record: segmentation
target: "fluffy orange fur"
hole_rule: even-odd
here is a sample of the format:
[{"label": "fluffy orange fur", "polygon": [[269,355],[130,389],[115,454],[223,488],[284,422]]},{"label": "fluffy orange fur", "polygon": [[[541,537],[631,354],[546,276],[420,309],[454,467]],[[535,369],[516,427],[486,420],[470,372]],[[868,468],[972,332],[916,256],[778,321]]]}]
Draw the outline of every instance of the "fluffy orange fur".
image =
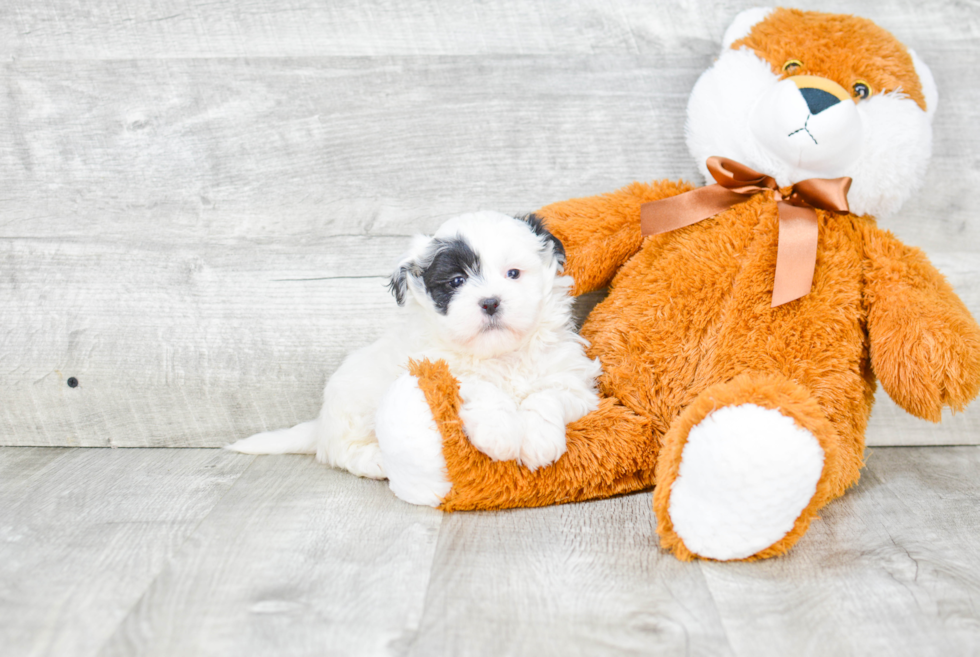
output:
[{"label": "fluffy orange fur", "polygon": [[674,530],[668,511],[671,487],[678,474],[682,453],[691,429],[712,412],[723,407],[749,403],[762,407],[777,410],[793,419],[796,424],[812,433],[824,450],[824,467],[813,498],[794,523],[793,527],[781,540],[746,560],[753,560],[784,553],[803,535],[820,507],[844,492],[857,479],[862,455],[853,452],[853,446],[841,441],[820,407],[805,388],[777,374],[760,375],[744,374],[726,383],[720,383],[706,389],[675,421],[664,441],[666,446],[659,458],[656,471],[657,485],[653,501],[662,548],[671,550],[679,559],[688,560],[695,558]]},{"label": "fluffy orange fur", "polygon": [[442,435],[448,475],[454,486],[439,507],[448,511],[541,506],[603,498],[651,487],[660,446],[646,419],[636,415],[611,399],[602,400],[599,409],[567,427],[567,452],[556,464],[533,472],[512,462],[496,462],[475,449],[466,437],[458,417],[459,399],[458,384],[443,361],[410,363],[410,372],[417,377]]},{"label": "fluffy orange fur", "polygon": [[904,45],[888,32],[867,19],[855,16],[777,8],[763,21],[755,25],[747,36],[732,43],[732,48],[748,47],[760,57],[771,64],[776,74],[784,74],[783,67],[786,62],[795,59],[803,64],[792,73],[822,76],[833,80],[847,90],[852,90],[854,83],[860,81],[870,84],[874,93],[885,93],[900,90],[910,97],[925,111],[926,103],[912,59]]},{"label": "fluffy orange fur", "polygon": [[820,240],[812,292],[792,303],[770,308],[779,221],[772,192],[761,193],[721,214],[684,229],[644,239],[639,232],[639,205],[690,189],[684,182],[634,183],[614,193],[556,203],[537,212],[568,249],[566,272],[575,278],[577,294],[609,285],[609,296],[593,310],[581,330],[605,369],[599,383],[604,399],[601,408],[568,428],[568,451],[555,465],[532,473],[512,462],[493,462],[470,445],[459,423],[457,385],[443,365],[424,364],[415,368],[444,437],[444,451],[452,490],[441,505],[444,510],[488,509],[551,504],[604,497],[658,485],[654,500],[662,544],[683,559],[692,556],[673,531],[665,507],[689,429],[715,407],[748,403],[778,409],[815,435],[825,452],[825,465],[816,494],[785,538],[751,558],[783,554],[802,536],[818,509],[857,481],[863,461],[864,435],[875,392],[874,368],[895,400],[916,415],[937,421],[942,405],[962,408],[980,388],[980,328],[943,278],[917,250],[907,248],[868,217],[818,211]]},{"label": "fluffy orange fur", "polygon": [[913,415],[935,422],[941,421],[941,410],[945,405],[959,412],[980,392],[980,337],[975,320],[944,278],[938,273],[920,250],[903,245],[890,233],[869,225],[864,228],[862,241],[868,266],[864,275],[871,363],[875,372],[889,396]]},{"label": "fluffy orange fur", "polygon": [[[533,473],[510,462],[493,462],[468,443],[458,418],[458,386],[442,362],[412,364],[443,436],[448,475],[453,487],[441,506],[444,510],[485,509],[543,505],[605,497],[657,485],[653,499],[662,545],[684,560],[694,557],[674,531],[666,509],[690,429],[718,407],[750,403],[777,410],[814,435],[825,452],[824,467],[813,498],[784,538],[749,559],[785,553],[804,533],[819,509],[858,480],[864,452],[864,434],[873,402],[877,376],[893,399],[916,416],[938,422],[944,405],[959,411],[980,392],[980,328],[944,278],[918,250],[906,247],[869,217],[817,211],[820,236],[813,285],[809,295],[775,308],[770,307],[777,249],[778,215],[772,192],[762,192],[722,213],[686,228],[646,238],[640,234],[640,204],[691,190],[688,183],[664,181],[629,185],[613,193],[555,203],[536,212],[567,249],[566,273],[574,277],[576,295],[609,286],[609,296],[591,312],[581,331],[604,368],[599,384],[603,399],[600,409],[568,427],[568,451],[556,464]],[[909,56],[892,36],[866,19],[779,9],[732,47],[750,46],[780,71],[785,59],[801,59],[806,72],[832,78],[846,88],[863,78],[878,92],[901,89],[924,108],[924,99]]]}]

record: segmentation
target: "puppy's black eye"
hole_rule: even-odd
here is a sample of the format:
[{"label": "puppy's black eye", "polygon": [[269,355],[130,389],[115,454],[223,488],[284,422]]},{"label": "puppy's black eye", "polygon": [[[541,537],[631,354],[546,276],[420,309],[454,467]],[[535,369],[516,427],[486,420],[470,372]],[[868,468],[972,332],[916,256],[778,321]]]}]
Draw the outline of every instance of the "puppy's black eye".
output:
[{"label": "puppy's black eye", "polygon": [[870,85],[862,80],[855,82],[852,88],[855,97],[862,100],[868,98],[872,93]]},{"label": "puppy's black eye", "polygon": [[462,276],[457,276],[452,279],[449,283],[452,288],[457,288],[461,286],[466,282],[466,278]]},{"label": "puppy's black eye", "polygon": [[520,276],[520,270],[516,269],[512,269],[507,272],[507,274],[508,278],[513,279],[518,279]]}]

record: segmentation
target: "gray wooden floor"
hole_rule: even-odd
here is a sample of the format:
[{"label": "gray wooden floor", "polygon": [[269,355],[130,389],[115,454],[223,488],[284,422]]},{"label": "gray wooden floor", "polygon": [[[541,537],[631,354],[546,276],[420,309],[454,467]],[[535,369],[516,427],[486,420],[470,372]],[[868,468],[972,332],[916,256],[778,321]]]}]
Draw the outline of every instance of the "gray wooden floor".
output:
[{"label": "gray wooden floor", "polygon": [[828,507],[790,556],[751,564],[683,563],[657,549],[649,492],[586,504],[530,510],[450,515],[401,503],[382,484],[328,469],[303,456],[255,457],[208,449],[0,448],[0,651],[5,657],[89,655],[605,655],[980,655],[980,447],[874,448],[859,487]]}]

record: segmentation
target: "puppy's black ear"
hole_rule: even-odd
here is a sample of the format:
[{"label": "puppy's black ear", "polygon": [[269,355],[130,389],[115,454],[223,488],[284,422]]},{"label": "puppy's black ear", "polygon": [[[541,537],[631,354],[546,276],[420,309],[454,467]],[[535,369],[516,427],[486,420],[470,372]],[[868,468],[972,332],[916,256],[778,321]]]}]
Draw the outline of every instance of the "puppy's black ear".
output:
[{"label": "puppy's black ear", "polygon": [[554,256],[560,265],[564,266],[566,259],[565,251],[563,245],[560,240],[547,230],[542,219],[533,212],[520,218],[526,222],[534,233],[540,237],[545,244],[551,244]]},{"label": "puppy's black ear", "polygon": [[413,279],[419,279],[431,258],[430,253],[432,249],[433,238],[423,235],[415,235],[407,252],[402,255],[394,272],[391,276],[388,285],[389,289],[395,297],[397,303],[400,307],[406,303],[409,286],[414,284]]},{"label": "puppy's black ear", "polygon": [[404,261],[391,276],[388,286],[389,289],[394,296],[398,305],[403,306],[405,301],[408,283],[408,276],[413,264]]}]

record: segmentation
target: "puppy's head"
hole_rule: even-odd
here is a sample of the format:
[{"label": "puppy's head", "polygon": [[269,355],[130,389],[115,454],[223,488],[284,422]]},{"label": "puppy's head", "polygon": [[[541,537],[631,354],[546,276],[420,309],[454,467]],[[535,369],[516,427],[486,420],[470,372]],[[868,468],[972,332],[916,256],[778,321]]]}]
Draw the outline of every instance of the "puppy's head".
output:
[{"label": "puppy's head", "polygon": [[564,262],[564,251],[559,240],[549,233],[535,215],[519,219],[495,212],[479,212],[456,217],[444,223],[432,237],[418,236],[392,276],[390,287],[399,305],[412,304],[429,318],[431,328],[439,339],[480,358],[492,357],[517,349],[538,324],[556,285],[557,276]]}]

